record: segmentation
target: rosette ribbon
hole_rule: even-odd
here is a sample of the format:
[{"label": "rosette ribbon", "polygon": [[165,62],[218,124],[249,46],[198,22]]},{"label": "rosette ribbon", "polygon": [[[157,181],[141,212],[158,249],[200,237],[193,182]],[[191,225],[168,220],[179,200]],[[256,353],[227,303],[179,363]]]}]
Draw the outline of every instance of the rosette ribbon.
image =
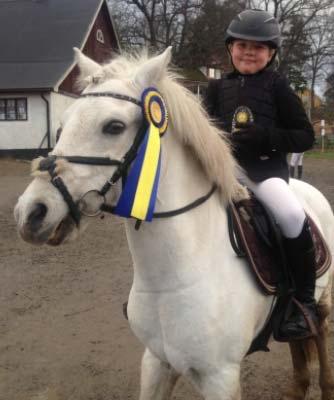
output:
[{"label": "rosette ribbon", "polygon": [[159,92],[154,87],[149,87],[142,92],[142,110],[145,121],[148,127],[141,143],[136,157],[130,168],[126,181],[118,202],[113,213],[125,217],[132,217],[138,220],[147,221],[152,221],[156,201],[161,165],[161,156],[160,137],[167,131],[168,121],[167,110],[163,99]]}]

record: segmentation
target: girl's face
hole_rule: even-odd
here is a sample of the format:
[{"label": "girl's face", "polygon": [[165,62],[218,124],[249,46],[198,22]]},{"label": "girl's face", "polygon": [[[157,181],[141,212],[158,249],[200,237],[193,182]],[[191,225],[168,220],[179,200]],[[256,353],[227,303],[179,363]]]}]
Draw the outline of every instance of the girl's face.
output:
[{"label": "girl's face", "polygon": [[270,48],[269,46],[263,43],[254,41],[236,39],[229,45],[229,49],[234,67],[242,74],[254,74],[259,71],[266,67],[267,64],[269,63],[275,52],[275,50]]}]

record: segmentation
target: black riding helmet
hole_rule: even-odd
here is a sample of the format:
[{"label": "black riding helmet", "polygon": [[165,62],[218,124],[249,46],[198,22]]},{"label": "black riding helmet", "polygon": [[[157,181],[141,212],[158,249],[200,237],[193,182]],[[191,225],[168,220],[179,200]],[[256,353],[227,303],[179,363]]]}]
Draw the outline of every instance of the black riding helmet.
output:
[{"label": "black riding helmet", "polygon": [[225,40],[226,46],[235,39],[241,39],[254,41],[267,43],[271,48],[278,49],[281,45],[281,37],[279,23],[271,14],[263,10],[249,9],[250,10],[245,10],[238,14],[231,22],[226,31]]}]

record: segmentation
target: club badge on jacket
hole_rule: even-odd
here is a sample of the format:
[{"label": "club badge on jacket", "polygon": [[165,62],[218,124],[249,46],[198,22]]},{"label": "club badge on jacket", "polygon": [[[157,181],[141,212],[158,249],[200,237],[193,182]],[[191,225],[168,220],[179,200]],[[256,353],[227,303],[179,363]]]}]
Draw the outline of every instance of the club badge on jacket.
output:
[{"label": "club badge on jacket", "polygon": [[[232,122],[232,133],[235,134],[243,128],[237,128],[237,125],[241,124],[245,124],[254,123],[254,117],[252,111],[246,106],[239,106],[236,110],[233,117]],[[261,155],[259,158],[263,161],[264,161],[270,158],[266,155]]]},{"label": "club badge on jacket", "polygon": [[232,133],[237,133],[240,129],[236,127],[239,124],[246,124],[253,123],[254,121],[254,117],[252,111],[246,106],[239,106],[235,111],[232,121]]}]

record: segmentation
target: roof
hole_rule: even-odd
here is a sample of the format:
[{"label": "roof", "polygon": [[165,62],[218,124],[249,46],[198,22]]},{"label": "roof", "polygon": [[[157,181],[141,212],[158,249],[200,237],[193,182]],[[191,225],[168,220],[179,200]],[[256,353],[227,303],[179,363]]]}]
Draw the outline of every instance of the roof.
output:
[{"label": "roof", "polygon": [[82,48],[98,12],[104,0],[0,0],[0,91],[9,90],[28,89],[33,90],[54,88],[66,70],[70,68],[73,63],[73,47]]},{"label": "roof", "polygon": [[193,69],[183,68],[178,71],[181,76],[186,80],[188,80],[198,82],[207,82],[208,80],[208,78],[198,69]]}]

